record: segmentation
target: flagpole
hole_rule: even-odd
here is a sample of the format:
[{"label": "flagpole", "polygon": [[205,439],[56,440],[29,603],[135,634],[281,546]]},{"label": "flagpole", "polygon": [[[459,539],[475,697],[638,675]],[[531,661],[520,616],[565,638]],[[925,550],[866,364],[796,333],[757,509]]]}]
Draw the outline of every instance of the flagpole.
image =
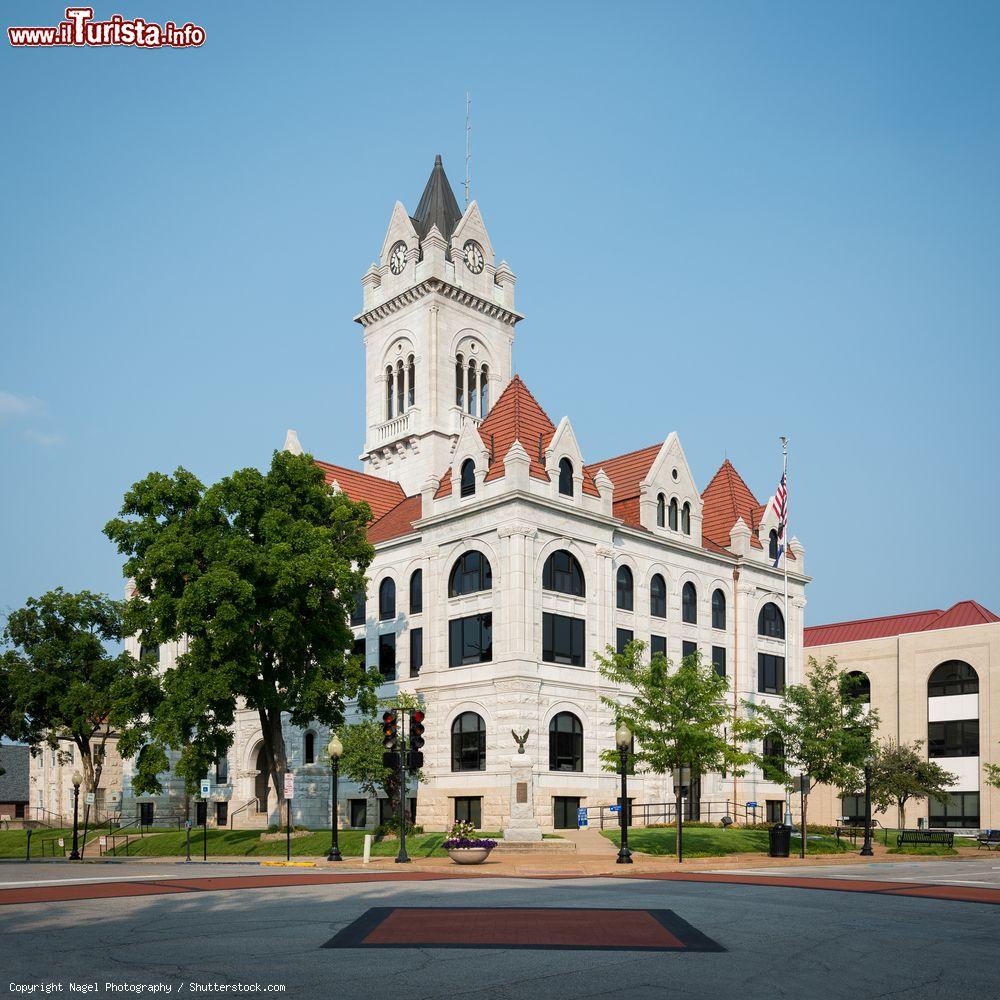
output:
[{"label": "flagpole", "polygon": [[788,550],[789,542],[787,516],[789,492],[787,475],[788,439],[785,435],[780,437],[783,451],[783,479],[785,487],[784,518],[784,524],[782,525],[783,545],[782,553],[783,559],[784,599],[784,608],[786,640],[786,654],[787,652],[787,631],[789,626],[788,599]]}]

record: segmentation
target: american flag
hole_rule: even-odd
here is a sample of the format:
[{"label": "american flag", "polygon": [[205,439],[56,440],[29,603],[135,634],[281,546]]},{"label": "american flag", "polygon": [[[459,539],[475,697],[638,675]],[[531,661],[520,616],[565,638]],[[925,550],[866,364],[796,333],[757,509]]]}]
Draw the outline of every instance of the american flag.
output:
[{"label": "american flag", "polygon": [[779,523],[777,532],[778,544],[777,556],[773,564],[776,569],[785,550],[785,536],[787,524],[788,508],[787,483],[787,470],[784,471],[774,499],[774,508],[778,517]]}]

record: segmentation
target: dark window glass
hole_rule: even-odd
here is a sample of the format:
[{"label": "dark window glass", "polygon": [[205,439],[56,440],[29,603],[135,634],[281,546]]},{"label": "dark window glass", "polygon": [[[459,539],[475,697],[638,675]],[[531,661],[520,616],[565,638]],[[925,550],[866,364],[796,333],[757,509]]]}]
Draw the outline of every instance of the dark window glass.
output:
[{"label": "dark window glass", "polygon": [[667,612],[667,604],[666,585],[663,576],[655,573],[650,582],[650,614],[655,617],[666,618]]},{"label": "dark window glass", "polygon": [[568,550],[557,550],[548,557],[543,567],[543,576],[542,585],[544,589],[581,597],[585,596],[585,582],[582,569],[577,559]]},{"label": "dark window glass", "polygon": [[682,592],[682,621],[686,623],[697,624],[697,592],[693,583],[689,581],[683,585]]},{"label": "dark window glass", "polygon": [[456,406],[460,409],[464,407],[464,399],[465,373],[463,357],[459,353],[456,360],[456,378],[455,382],[456,394]]},{"label": "dark window glass", "polygon": [[581,805],[581,799],[577,797],[567,797],[555,796],[553,800],[553,829],[578,829],[578,811]]},{"label": "dark window glass", "polygon": [[315,734],[311,732],[307,732],[304,737],[303,758],[305,764],[313,764],[315,761]]},{"label": "dark window glass", "polygon": [[952,827],[972,829],[978,829],[980,825],[980,805],[978,792],[957,792],[949,794],[944,804],[934,799],[929,799],[929,826],[934,827]]},{"label": "dark window glass", "polygon": [[366,666],[366,638],[363,636],[354,640],[352,651],[352,655],[359,657],[363,666]]},{"label": "dark window glass", "polygon": [[195,819],[195,825],[200,826],[207,826],[207,807],[208,803],[205,801],[197,801],[195,804],[196,808]]},{"label": "dark window glass", "polygon": [[667,644],[666,637],[654,634],[651,635],[650,648],[651,657],[659,654],[666,657],[667,653]]},{"label": "dark window glass", "polygon": [[583,772],[583,729],[579,719],[573,713],[563,712],[554,716],[549,725],[549,743],[550,771]]},{"label": "dark window glass", "polygon": [[477,830],[481,828],[482,818],[481,797],[455,797],[455,821],[470,822]]},{"label": "dark window glass", "polygon": [[452,619],[449,623],[449,666],[454,667],[488,661],[492,660],[492,613],[488,613],[457,619]]},{"label": "dark window glass", "polygon": [[656,515],[656,522],[658,527],[665,527],[666,513],[666,502],[663,494],[659,494],[657,498]]},{"label": "dark window glass", "polygon": [[765,780],[773,782],[780,783],[785,780],[785,752],[782,740],[776,735],[764,737],[762,752],[762,772]]},{"label": "dark window glass", "polygon": [[352,626],[363,625],[366,620],[366,597],[365,590],[362,588],[355,593],[354,604],[352,609],[350,622]]},{"label": "dark window glass", "polygon": [[566,458],[562,458],[559,463],[559,481],[558,485],[559,493],[568,496],[573,496],[574,492],[573,469],[572,463]]},{"label": "dark window glass", "polygon": [[158,664],[160,656],[160,647],[157,645],[141,645],[139,656],[140,660],[144,660],[148,657],[154,658]]},{"label": "dark window glass", "polygon": [[382,581],[379,590],[379,618],[381,621],[390,620],[394,618],[396,614],[396,590],[395,583],[391,578],[387,578]]},{"label": "dark window glass", "polygon": [[865,803],[864,795],[844,795],[841,799],[841,816],[846,823],[854,825],[859,825],[864,823],[866,818]]},{"label": "dark window glass", "polygon": [[722,677],[726,677],[726,648],[722,646],[712,646],[712,660],[713,668],[718,675]]},{"label": "dark window glass", "polygon": [[139,804],[140,820],[140,825],[145,826],[150,826],[154,823],[155,804],[152,802],[143,802]]},{"label": "dark window glass", "polygon": [[771,529],[768,538],[768,557],[773,560],[778,560],[778,534],[775,529]]},{"label": "dark window glass", "polygon": [[779,800],[770,799],[765,801],[766,811],[766,820],[768,824],[782,823],[784,818],[784,808],[785,804],[784,800],[778,799]]},{"label": "dark window glass", "polygon": [[928,728],[928,754],[929,758],[950,757],[970,757],[979,755],[979,719],[930,722]]},{"label": "dark window glass", "polygon": [[396,676],[396,633],[390,633],[379,636],[379,672],[385,680],[394,680]]},{"label": "dark window glass", "polygon": [[712,627],[716,629],[726,629],[726,599],[725,594],[721,589],[717,589],[713,592],[712,599]]},{"label": "dark window glass", "polygon": [[224,801],[216,802],[216,825],[218,829],[226,826],[228,822],[228,802]]},{"label": "dark window glass", "polygon": [[379,824],[384,825],[394,819],[396,814],[396,810],[397,800],[391,800],[387,798],[381,798],[379,801]]},{"label": "dark window glass", "polygon": [[543,661],[579,666],[585,666],[585,620],[548,613],[543,613],[543,644],[542,655]]},{"label": "dark window glass", "polygon": [[408,814],[411,822],[416,822],[417,810],[417,801],[416,797],[410,797],[407,799],[408,807]]},{"label": "dark window glass", "polygon": [[623,610],[633,611],[633,576],[629,566],[620,566],[617,572],[616,583],[616,608]]},{"label": "dark window glass", "polygon": [[394,415],[394,381],[393,368],[390,366],[386,368],[385,376],[386,382],[386,419],[391,420]]},{"label": "dark window glass", "polygon": [[698,649],[696,642],[686,640],[682,642],[682,660],[697,653]]},{"label": "dark window glass", "polygon": [[928,697],[974,694],[978,692],[978,676],[975,670],[969,664],[962,661],[952,660],[939,665],[931,674],[928,683]]},{"label": "dark window glass", "polygon": [[672,498],[670,501],[668,511],[668,525],[670,529],[677,530],[678,526],[678,502],[676,498]]},{"label": "dark window glass", "polygon": [[488,366],[483,365],[481,370],[480,389],[480,416],[485,417],[489,411],[489,371]]},{"label": "dark window glass", "polygon": [[220,757],[216,759],[215,767],[216,775],[216,782],[219,784],[227,784],[229,780],[228,769],[228,757]]},{"label": "dark window glass", "polygon": [[417,569],[411,575],[409,585],[409,608],[410,614],[417,614],[422,613],[422,569]]},{"label": "dark window glass", "polygon": [[491,566],[487,558],[478,551],[471,550],[464,553],[455,563],[450,576],[449,585],[449,597],[454,597],[492,589],[492,575]]},{"label": "dark window glass", "polygon": [[768,602],[761,609],[758,619],[758,634],[764,637],[780,639],[785,639],[785,626],[783,614],[776,604]]},{"label": "dark window glass", "polygon": [[461,466],[460,487],[460,493],[461,497],[466,497],[474,494],[476,489],[475,476],[475,465],[472,459],[466,459]]},{"label": "dark window glass", "polygon": [[423,661],[423,653],[422,628],[415,628],[410,631],[410,677],[415,677],[419,676]]},{"label": "dark window glass", "polygon": [[690,503],[685,502],[681,511],[681,529],[684,534],[690,535],[691,531],[691,508]]},{"label": "dark window glass", "polygon": [[784,657],[761,653],[758,656],[758,691],[762,693],[783,694],[785,685],[785,661]]},{"label": "dark window glass", "polygon": [[634,632],[628,629],[618,628],[616,631],[616,649],[618,653],[624,653],[627,646],[634,638]]},{"label": "dark window glass", "polygon": [[364,828],[367,824],[367,799],[349,799],[349,822],[351,827],[356,828]]},{"label": "dark window glass", "polygon": [[845,676],[844,691],[847,696],[857,701],[864,703],[870,703],[871,699],[871,692],[870,681],[867,675],[860,671],[851,671]]},{"label": "dark window glass", "polygon": [[477,387],[477,376],[476,363],[474,359],[470,359],[468,367],[468,375],[469,379],[468,392],[468,404],[467,409],[469,414],[475,416],[477,412],[477,402],[478,398]]},{"label": "dark window glass", "polygon": [[453,722],[451,738],[452,758],[451,770],[455,772],[466,771],[484,771],[486,767],[486,732],[484,720],[477,713],[467,712],[458,716]]}]

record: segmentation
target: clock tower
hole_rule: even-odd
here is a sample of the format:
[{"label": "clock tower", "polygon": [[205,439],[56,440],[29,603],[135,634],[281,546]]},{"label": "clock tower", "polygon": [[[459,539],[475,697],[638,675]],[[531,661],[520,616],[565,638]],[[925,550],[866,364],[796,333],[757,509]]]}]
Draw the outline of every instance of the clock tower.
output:
[{"label": "clock tower", "polygon": [[441,475],[449,465],[452,450],[465,422],[479,423],[511,379],[514,327],[521,318],[514,305],[515,275],[504,260],[498,264],[476,201],[461,212],[438,155],[416,210],[411,216],[397,200],[379,256],[363,277],[363,309],[355,318],[364,330],[366,387],[366,436],[361,459],[367,473],[398,482],[409,496],[419,493],[429,477]]}]

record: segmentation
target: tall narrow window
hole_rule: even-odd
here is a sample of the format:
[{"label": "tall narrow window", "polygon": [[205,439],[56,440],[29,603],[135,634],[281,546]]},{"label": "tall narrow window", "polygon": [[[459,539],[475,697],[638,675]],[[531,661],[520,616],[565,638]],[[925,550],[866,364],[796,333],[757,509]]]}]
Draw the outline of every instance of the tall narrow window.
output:
[{"label": "tall narrow window", "polygon": [[671,498],[669,506],[668,525],[671,530],[677,530],[678,526],[678,502],[676,498]]},{"label": "tall narrow window", "polygon": [[386,368],[385,378],[386,384],[386,419],[392,419],[394,415],[394,386],[395,384],[392,366]]},{"label": "tall narrow window", "polygon": [[401,415],[404,411],[405,406],[404,385],[405,380],[403,363],[401,359],[397,364],[396,373],[396,414]]},{"label": "tall narrow window", "polygon": [[658,527],[665,527],[666,515],[666,502],[665,497],[662,493],[657,496],[656,515],[656,522]]},{"label": "tall narrow window", "polygon": [[769,532],[768,555],[771,560],[778,560],[778,533],[774,528]]},{"label": "tall narrow window", "polygon": [[488,384],[489,370],[487,365],[482,365],[480,372],[480,416],[485,418],[489,410],[489,389]]},{"label": "tall narrow window", "polygon": [[666,618],[667,612],[667,602],[666,585],[663,576],[655,573],[650,582],[650,612],[651,616],[662,618]]},{"label": "tall narrow window", "polygon": [[411,615],[422,613],[422,569],[417,569],[411,575],[409,585],[409,611]]},{"label": "tall narrow window", "polygon": [[569,459],[564,457],[559,461],[559,474],[558,489],[560,494],[570,496],[574,496],[573,466]]},{"label": "tall narrow window", "polygon": [[691,506],[689,502],[685,502],[681,511],[681,529],[684,534],[690,535],[691,531]]},{"label": "tall narrow window", "polygon": [[409,409],[415,405],[415,360],[413,354],[408,357],[407,370],[407,408]]},{"label": "tall narrow window", "polygon": [[629,611],[633,610],[633,576],[629,567],[623,565],[617,570],[616,585],[616,608]]},{"label": "tall narrow window", "polygon": [[410,678],[419,676],[423,660],[423,645],[422,638],[423,632],[422,628],[415,628],[410,630]]},{"label": "tall narrow window", "polygon": [[465,378],[464,361],[462,354],[458,354],[456,360],[455,390],[456,396],[455,402],[457,407],[464,408],[464,400],[465,396],[464,389]]},{"label": "tall narrow window", "polygon": [[471,458],[465,460],[462,464],[461,468],[460,483],[460,496],[465,497],[473,495],[476,489],[475,476],[475,463]]},{"label": "tall narrow window", "polygon": [[355,626],[365,624],[366,616],[366,595],[363,586],[355,594],[355,599],[351,614],[350,625]]},{"label": "tall narrow window", "polygon": [[712,599],[712,627],[715,629],[726,629],[726,598],[724,593],[721,589],[717,589],[713,592]]},{"label": "tall narrow window", "polygon": [[712,646],[712,662],[715,672],[722,677],[726,677],[726,647]]},{"label": "tall narrow window", "polygon": [[553,717],[549,725],[549,751],[551,771],[560,771],[583,772],[583,727],[577,716],[568,712],[562,712]]},{"label": "tall narrow window", "polygon": [[693,583],[689,581],[684,584],[682,591],[682,621],[686,623],[697,624],[697,594],[696,589]]},{"label": "tall narrow window", "polygon": [[396,680],[396,633],[389,633],[379,636],[379,672],[384,680]]},{"label": "tall narrow window", "polygon": [[782,613],[778,606],[772,602],[768,602],[761,609],[758,619],[758,634],[763,637],[779,639],[785,639],[785,625]]},{"label": "tall narrow window", "polygon": [[458,716],[452,724],[452,763],[451,768],[452,772],[471,771],[486,771],[486,729],[482,717],[473,712],[465,712]]},{"label": "tall narrow window", "polygon": [[476,364],[474,359],[470,359],[468,367],[468,411],[470,415],[476,416],[477,410],[477,396],[478,398]]},{"label": "tall narrow window", "polygon": [[396,614],[396,589],[394,581],[390,578],[386,578],[381,582],[379,590],[379,621],[392,620]]},{"label": "tall narrow window", "polygon": [[304,739],[303,758],[305,764],[313,764],[315,761],[315,734],[310,731],[305,733]]}]

